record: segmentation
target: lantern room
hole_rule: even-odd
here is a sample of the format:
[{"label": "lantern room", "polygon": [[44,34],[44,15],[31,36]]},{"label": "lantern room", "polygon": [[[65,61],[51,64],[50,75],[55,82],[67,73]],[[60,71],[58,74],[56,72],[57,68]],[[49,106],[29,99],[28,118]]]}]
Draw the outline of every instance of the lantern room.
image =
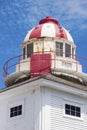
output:
[{"label": "lantern room", "polygon": [[[77,59],[76,54],[76,46],[72,37],[69,32],[65,28],[61,26],[57,20],[49,16],[45,18],[41,20],[40,19],[39,25],[38,25],[30,30],[28,32],[24,39],[24,41],[22,44],[22,55],[18,57],[15,57],[19,59],[15,64],[15,68],[16,68],[13,73],[12,71],[10,75],[8,71],[8,69],[11,68],[6,66],[10,66],[5,64],[4,68],[5,72],[5,82],[7,86],[9,86],[9,82],[11,82],[11,80],[8,80],[12,78],[12,82],[16,82],[19,81],[20,77],[25,79],[26,77],[26,75],[28,75],[27,78],[31,78],[42,75],[42,74],[51,73],[53,72],[59,75],[61,73],[65,74],[70,74],[76,72],[81,73],[82,71],[82,66]],[[10,65],[11,67],[14,65]],[[10,59],[13,60],[13,59],[14,58]],[[8,65],[8,62],[7,63]]]},{"label": "lantern room", "polygon": [[[23,55],[23,60],[30,60],[31,59],[31,55],[43,55],[50,54],[51,56],[51,69],[56,68],[61,69],[65,69],[72,70],[76,71],[76,70],[80,72],[82,71],[81,65],[76,60],[76,47],[75,45],[72,37],[68,31],[58,23],[58,21],[48,16],[49,17],[43,18],[45,19],[40,20],[39,25],[38,25],[29,31],[26,36],[22,45]],[[28,68],[25,69],[29,69],[29,67],[27,64]],[[27,63],[28,64],[29,64],[29,62]],[[78,64],[78,69],[77,67]],[[45,64],[44,65],[45,67]]]}]

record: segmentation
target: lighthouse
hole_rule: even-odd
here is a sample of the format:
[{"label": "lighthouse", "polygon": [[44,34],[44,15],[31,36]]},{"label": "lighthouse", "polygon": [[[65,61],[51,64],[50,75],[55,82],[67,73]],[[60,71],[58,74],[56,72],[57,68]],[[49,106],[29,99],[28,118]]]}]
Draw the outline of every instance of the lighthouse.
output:
[{"label": "lighthouse", "polygon": [[0,102],[1,106],[0,111],[1,118],[0,123],[0,128],[3,130],[47,130],[75,130],[73,129],[80,130],[87,130],[87,74],[83,73],[82,64],[80,63],[76,54],[76,46],[72,37],[70,33],[55,19],[49,16],[40,20],[38,25],[29,30],[25,37],[21,47],[22,47],[22,54],[18,56],[13,57],[6,62],[3,68],[4,82],[7,87],[0,91]]}]

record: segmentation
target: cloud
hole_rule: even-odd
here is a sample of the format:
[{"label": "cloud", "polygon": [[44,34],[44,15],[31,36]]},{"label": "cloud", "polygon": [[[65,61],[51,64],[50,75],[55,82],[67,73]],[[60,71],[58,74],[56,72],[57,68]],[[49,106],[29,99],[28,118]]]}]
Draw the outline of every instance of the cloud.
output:
[{"label": "cloud", "polygon": [[80,27],[84,24],[86,24],[83,26],[87,25],[86,21],[87,19],[87,0],[81,1],[83,0],[66,0],[68,1],[64,0],[56,0],[56,2],[53,1],[55,0],[47,0],[49,1],[45,0],[37,0],[33,2],[33,0],[31,3],[26,0],[25,1],[25,5],[30,5],[26,7],[25,22],[27,22],[31,23],[32,26],[36,25],[40,19],[41,18],[45,17],[49,15],[59,20],[59,22],[67,24],[66,23],[67,21],[68,26],[70,25]]},{"label": "cloud", "polygon": [[75,18],[80,19],[82,18],[83,19],[87,19],[87,12],[86,14],[87,10],[87,1],[83,0],[85,1],[77,0],[78,1],[72,0],[74,1],[68,1],[67,6],[69,10],[68,13],[70,17],[71,15],[71,18],[75,19],[73,18],[77,19]]},{"label": "cloud", "polygon": [[[28,30],[37,25],[41,19],[47,16],[50,16],[57,19],[61,25],[65,27],[66,29],[70,30],[70,34],[72,31],[75,37],[77,36],[78,37],[79,32],[81,33],[84,29],[87,30],[87,0],[55,0],[57,1],[51,0],[19,0],[21,1],[15,0],[10,1],[8,0],[0,0],[2,1],[0,4],[0,44],[1,46],[0,51],[1,53],[0,58],[2,61],[0,62],[7,60],[8,58],[9,57],[14,55],[20,53],[20,49],[19,47],[23,40]],[[1,63],[0,65],[0,69],[2,67]]]}]

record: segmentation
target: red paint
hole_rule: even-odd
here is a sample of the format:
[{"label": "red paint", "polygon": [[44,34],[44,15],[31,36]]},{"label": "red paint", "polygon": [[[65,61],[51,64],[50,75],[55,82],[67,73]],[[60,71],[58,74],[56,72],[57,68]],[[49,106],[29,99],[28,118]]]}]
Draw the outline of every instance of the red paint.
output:
[{"label": "red paint", "polygon": [[30,72],[31,78],[42,75],[43,74],[50,73],[51,71],[51,55],[49,54],[35,54],[31,56],[30,68]]},{"label": "red paint", "polygon": [[35,27],[30,34],[30,35],[29,39],[36,38],[42,37],[41,36],[42,25],[39,25]]},{"label": "red paint", "polygon": [[[42,28],[44,24],[49,23],[53,23],[55,30],[55,37],[61,38],[65,38],[64,39],[68,40],[67,35],[64,29],[59,25],[58,21],[54,19],[49,16],[45,18],[41,20],[40,19],[39,25],[34,28],[31,32],[29,38],[30,39],[35,38],[39,38],[44,36],[42,35],[41,37]],[[50,33],[51,33],[51,32],[50,31]]]},{"label": "red paint", "polygon": [[56,33],[55,36],[59,38],[63,38],[67,40],[67,35],[64,29],[59,25],[54,24]]},{"label": "red paint", "polygon": [[53,23],[58,25],[58,21],[55,19],[54,19],[49,16],[47,16],[47,17],[41,20],[40,20],[39,24],[49,23]]}]

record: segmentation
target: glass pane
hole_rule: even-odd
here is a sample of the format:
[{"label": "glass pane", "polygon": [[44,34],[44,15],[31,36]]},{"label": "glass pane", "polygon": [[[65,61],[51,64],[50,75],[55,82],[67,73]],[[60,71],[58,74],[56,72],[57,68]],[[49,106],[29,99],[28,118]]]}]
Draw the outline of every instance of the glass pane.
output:
[{"label": "glass pane", "polygon": [[22,111],[18,111],[18,115],[21,115],[22,113]]},{"label": "glass pane", "polygon": [[63,56],[63,43],[56,42],[56,55],[59,56]]},{"label": "glass pane", "polygon": [[12,108],[11,107],[10,112],[13,112],[14,109]]},{"label": "glass pane", "polygon": [[74,116],[75,116],[75,111],[72,111],[71,109],[71,115]]},{"label": "glass pane", "polygon": [[76,116],[78,117],[82,117],[81,116],[79,112],[76,112]]},{"label": "glass pane", "polygon": [[27,58],[30,57],[33,52],[33,43],[29,44],[27,46]]},{"label": "glass pane", "polygon": [[63,50],[61,48],[60,52],[60,56],[63,56]]},{"label": "glass pane", "polygon": [[63,43],[60,43],[60,49],[63,49]]},{"label": "glass pane", "polygon": [[26,52],[26,48],[23,48],[23,59],[25,59]]},{"label": "glass pane", "polygon": [[65,44],[65,57],[71,57],[71,46],[67,44]]},{"label": "glass pane", "polygon": [[14,107],[14,111],[17,111],[17,107]]},{"label": "glass pane", "polygon": [[75,111],[75,106],[71,106],[71,110],[74,111]]},{"label": "glass pane", "polygon": [[60,43],[58,42],[56,42],[56,48],[60,48]]},{"label": "glass pane", "polygon": [[76,111],[79,112],[80,112],[80,107],[76,107]]},{"label": "glass pane", "polygon": [[14,116],[17,116],[17,111],[16,111]]},{"label": "glass pane", "polygon": [[66,114],[70,115],[70,110],[66,110],[65,113]]},{"label": "glass pane", "polygon": [[18,105],[18,110],[21,110],[22,109],[22,105],[20,105],[19,107]]},{"label": "glass pane", "polygon": [[13,113],[10,113],[10,117],[13,117]]},{"label": "glass pane", "polygon": [[70,105],[66,104],[65,103],[65,108],[68,109],[70,109]]},{"label": "glass pane", "polygon": [[15,111],[13,114],[13,118],[15,115]]}]

